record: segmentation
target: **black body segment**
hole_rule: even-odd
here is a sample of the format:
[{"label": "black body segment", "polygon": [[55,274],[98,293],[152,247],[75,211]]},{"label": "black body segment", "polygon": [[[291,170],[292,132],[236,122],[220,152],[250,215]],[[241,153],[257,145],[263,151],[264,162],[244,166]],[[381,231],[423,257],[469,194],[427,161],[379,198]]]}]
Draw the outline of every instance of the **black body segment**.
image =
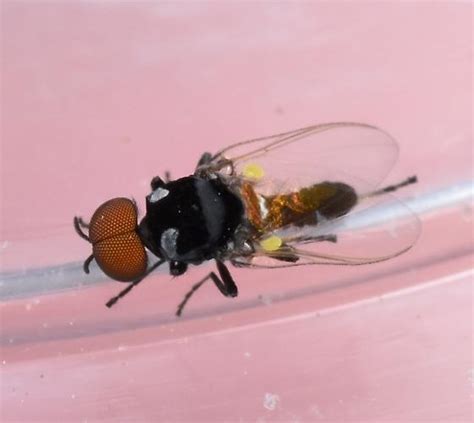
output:
[{"label": "black body segment", "polygon": [[215,258],[217,252],[224,247],[233,235],[237,227],[242,223],[244,216],[244,210],[242,202],[225,184],[218,179],[209,180],[193,176],[189,176],[167,183],[161,183],[154,192],[146,197],[146,214],[139,226],[139,234],[147,248],[156,255],[171,261],[195,264]]},{"label": "black body segment", "polygon": [[[338,122],[318,125],[235,143],[213,154],[207,152],[202,155],[193,174],[173,181],[169,172],[151,179],[151,192],[146,198],[146,214],[138,225],[138,210],[135,200],[121,197],[112,199],[99,206],[88,223],[78,217],[74,217],[74,227],[78,235],[92,245],[92,254],[84,261],[83,268],[86,274],[93,259],[104,273],[114,280],[132,282],[105,305],[112,307],[157,268],[166,263],[172,276],[185,274],[190,266],[214,259],[217,268],[191,287],[175,312],[179,316],[194,293],[209,279],[213,282],[221,294],[227,297],[237,297],[238,289],[225,263],[229,262],[238,267],[288,267],[309,264],[354,265],[376,263],[396,256],[408,250],[416,240],[418,222],[395,201],[374,199],[416,182],[417,178],[413,176],[399,183],[376,189],[396,161],[397,147],[392,137],[384,131],[371,125],[347,122]],[[338,220],[345,215],[349,219],[360,210],[368,198],[373,205],[394,208],[401,217],[397,225],[385,224],[383,230],[351,235],[351,225]],[[337,248],[318,248],[317,243],[336,243],[339,250],[355,246],[354,253],[335,254]],[[370,253],[364,254],[367,246]]]}]

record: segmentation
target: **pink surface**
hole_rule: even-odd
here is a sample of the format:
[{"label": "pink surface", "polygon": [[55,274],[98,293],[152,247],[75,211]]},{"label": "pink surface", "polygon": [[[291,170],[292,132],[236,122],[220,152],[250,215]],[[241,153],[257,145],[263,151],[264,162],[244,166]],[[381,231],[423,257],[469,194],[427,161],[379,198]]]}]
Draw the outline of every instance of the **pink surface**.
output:
[{"label": "pink surface", "polygon": [[[416,172],[422,182],[401,195],[427,199],[435,189],[454,187],[472,177],[472,11],[470,3],[377,2],[248,3],[36,3],[2,2],[2,60],[1,271],[15,271],[82,260],[90,250],[72,231],[71,218],[76,214],[87,216],[103,201],[114,196],[134,196],[142,206],[150,178],[169,169],[174,177],[189,174],[202,151],[214,151],[231,142],[326,121],[361,121],[381,125],[399,140],[402,158],[390,178],[391,182]],[[468,421],[472,419],[472,203],[461,202],[423,214],[423,233],[416,247],[404,256],[387,263],[353,269],[320,267],[275,271],[235,271],[241,294],[237,300],[226,300],[209,284],[198,293],[182,321],[172,315],[184,291],[207,270],[196,268],[178,280],[157,274],[112,311],[101,305],[123,285],[112,283],[51,295],[2,302],[1,420],[94,421],[98,420],[225,421],[381,421]]]}]

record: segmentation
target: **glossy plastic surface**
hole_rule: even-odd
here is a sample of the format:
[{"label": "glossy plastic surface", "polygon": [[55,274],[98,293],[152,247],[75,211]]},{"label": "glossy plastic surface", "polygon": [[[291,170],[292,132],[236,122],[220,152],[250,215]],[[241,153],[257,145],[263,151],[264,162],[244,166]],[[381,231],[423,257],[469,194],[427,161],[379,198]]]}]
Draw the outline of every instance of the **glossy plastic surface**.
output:
[{"label": "glossy plastic surface", "polygon": [[[1,267],[1,421],[35,421],[471,421],[473,388],[472,325],[472,9],[468,2],[303,2],[291,3],[247,2],[223,3],[2,2]],[[125,286],[102,277],[95,269],[88,277],[80,269],[91,248],[72,231],[73,215],[90,216],[100,203],[115,196],[133,196],[141,207],[152,177],[170,170],[174,178],[191,173],[202,151],[215,152],[231,142],[293,129],[314,123],[346,120],[373,123],[387,130],[400,142],[400,160],[386,181],[395,182],[416,173],[421,183],[399,193],[420,216],[424,229],[415,247],[405,255],[386,263],[363,267],[307,267],[267,271],[234,270],[241,294],[235,300],[224,299],[210,283],[195,296],[182,320],[174,317],[175,307],[192,283],[209,271],[211,265],[193,269],[178,280],[158,271],[111,311],[102,305]]]}]

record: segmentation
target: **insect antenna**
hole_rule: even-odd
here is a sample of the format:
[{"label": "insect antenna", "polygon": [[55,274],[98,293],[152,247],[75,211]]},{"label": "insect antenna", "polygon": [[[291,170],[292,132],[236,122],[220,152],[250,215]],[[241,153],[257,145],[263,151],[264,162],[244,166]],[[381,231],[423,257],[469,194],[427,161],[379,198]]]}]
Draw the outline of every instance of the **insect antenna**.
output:
[{"label": "insect antenna", "polygon": [[145,273],[142,277],[131,283],[123,290],[117,295],[111,298],[106,304],[107,307],[110,308],[116,303],[118,302],[118,300],[126,295],[136,286],[142,281],[153,271],[163,263],[166,261],[164,260],[160,260],[151,266]]},{"label": "insect antenna", "polygon": [[402,187],[413,184],[418,182],[417,176],[415,175],[414,175],[399,183],[398,184],[390,185],[379,190],[373,192],[367,195],[366,197],[371,197],[376,196],[390,192],[393,192],[397,190]]}]

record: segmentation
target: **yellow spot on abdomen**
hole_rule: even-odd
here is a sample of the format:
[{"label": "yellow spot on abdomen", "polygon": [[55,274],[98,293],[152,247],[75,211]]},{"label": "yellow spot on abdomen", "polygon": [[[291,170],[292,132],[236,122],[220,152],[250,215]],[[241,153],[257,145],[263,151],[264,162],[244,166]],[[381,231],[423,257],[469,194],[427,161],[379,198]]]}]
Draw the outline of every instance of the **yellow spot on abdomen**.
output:
[{"label": "yellow spot on abdomen", "polygon": [[275,235],[273,235],[265,239],[260,242],[260,245],[264,250],[269,251],[275,251],[279,249],[281,247],[282,243],[282,239]]},{"label": "yellow spot on abdomen", "polygon": [[253,163],[248,163],[243,169],[243,176],[248,179],[257,180],[257,181],[263,178],[265,174],[265,173],[263,169],[260,165]]}]

